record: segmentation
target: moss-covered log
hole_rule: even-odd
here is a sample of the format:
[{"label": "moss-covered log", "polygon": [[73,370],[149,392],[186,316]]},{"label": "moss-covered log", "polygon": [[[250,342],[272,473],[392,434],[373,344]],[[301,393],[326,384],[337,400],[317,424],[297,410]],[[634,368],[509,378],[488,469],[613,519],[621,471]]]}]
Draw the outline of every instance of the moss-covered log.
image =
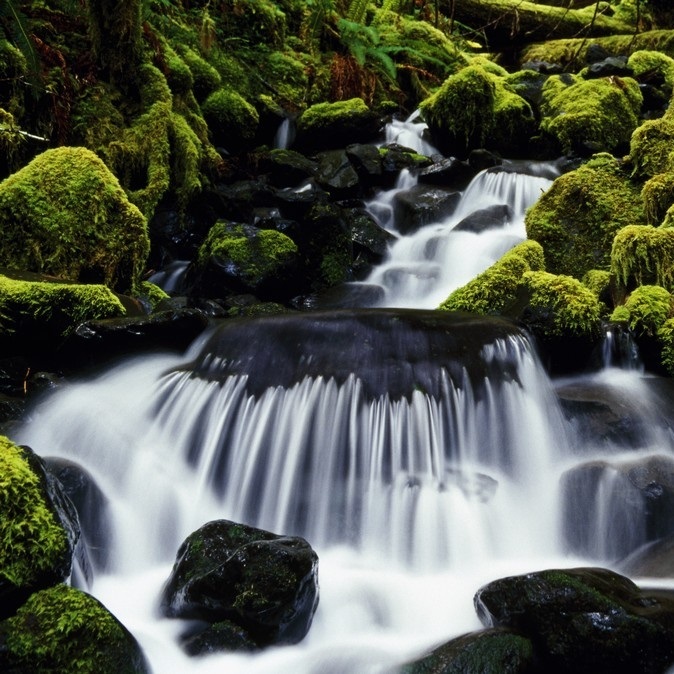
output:
[{"label": "moss-covered log", "polygon": [[492,50],[510,50],[515,46],[542,40],[583,37],[604,36],[634,32],[633,27],[625,21],[594,11],[593,5],[580,9],[568,9],[564,7],[547,6],[524,0],[515,3],[509,0],[443,0],[441,7],[448,15],[453,14],[455,20],[474,29],[477,35],[483,36],[487,42],[487,47]]}]

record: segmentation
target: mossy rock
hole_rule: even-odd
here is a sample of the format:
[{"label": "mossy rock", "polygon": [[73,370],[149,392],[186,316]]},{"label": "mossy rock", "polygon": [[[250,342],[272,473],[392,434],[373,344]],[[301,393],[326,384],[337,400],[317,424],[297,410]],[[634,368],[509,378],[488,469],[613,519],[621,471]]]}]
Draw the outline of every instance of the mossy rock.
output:
[{"label": "mossy rock", "polygon": [[629,57],[627,65],[633,72],[636,79],[640,81],[655,81],[656,85],[660,79],[661,81],[660,85],[670,96],[674,87],[674,59],[667,55],[657,51],[645,50],[639,50],[632,53]]},{"label": "mossy rock", "polygon": [[149,250],[149,241],[145,217],[130,203],[115,177],[94,153],[84,148],[64,147],[45,151],[22,169],[0,183],[0,264],[15,270],[25,270],[50,274],[65,280],[103,283],[122,292],[131,290],[139,283]]},{"label": "mossy rock", "polygon": [[70,674],[74,672],[106,674],[150,674],[150,669],[139,645],[131,634],[99,601],[82,591],[62,584],[35,593],[15,615],[0,624],[0,670],[8,672],[41,672],[53,674]]},{"label": "mossy rock", "polygon": [[529,329],[537,335],[544,338],[569,336],[574,337],[587,337],[593,341],[600,336],[601,314],[601,307],[597,296],[577,279],[567,276],[540,271],[533,271],[523,274],[522,284],[528,293],[527,306],[520,316]]},{"label": "mossy rock", "polygon": [[434,94],[422,102],[420,109],[430,131],[434,144],[446,154],[464,157],[473,149],[484,147],[512,155],[517,154],[535,131],[535,123],[532,109],[528,102],[516,93],[503,77],[486,70],[482,65],[471,65],[450,76]]},{"label": "mossy rock", "polygon": [[262,229],[249,225],[220,220],[210,230],[198,253],[197,266],[201,275],[200,288],[209,294],[221,298],[227,289],[234,292],[250,292],[258,294],[264,299],[282,297],[290,284],[297,262],[297,246],[288,236],[274,230]]},{"label": "mossy rock", "polygon": [[600,300],[608,305],[611,303],[611,275],[609,271],[605,270],[598,270],[594,269],[588,271],[582,278],[583,285],[593,292]]},{"label": "mossy rock", "polygon": [[[647,223],[655,226],[664,224],[669,210],[674,203],[674,171],[658,174],[647,180],[643,187],[641,192]],[[671,220],[667,220],[667,226],[671,226]]]},{"label": "mossy rock", "polygon": [[189,69],[193,79],[193,85],[192,89],[197,101],[202,102],[212,93],[220,87],[222,79],[217,69],[201,56],[200,54],[186,46],[178,46],[178,52]]},{"label": "mossy rock", "polygon": [[631,225],[620,229],[615,236],[611,252],[611,272],[615,280],[617,293],[619,298],[636,287],[643,285],[658,285],[670,291],[674,289],[674,228]]},{"label": "mossy rock", "polygon": [[509,315],[518,297],[518,290],[524,274],[529,271],[540,271],[544,269],[543,248],[535,241],[524,241],[513,248],[486,270],[465,285],[452,292],[439,308],[443,310],[469,312],[485,315]]},{"label": "mossy rock", "polygon": [[622,147],[627,147],[633,132],[637,127],[642,98],[637,82],[630,78],[610,77],[586,80],[575,78],[567,85],[568,78],[556,75],[549,78],[542,90],[542,111],[541,129],[555,138],[564,153],[575,153],[585,156],[598,152],[613,152]]},{"label": "mossy rock", "polygon": [[5,353],[22,354],[42,354],[56,351],[81,323],[89,320],[123,316],[126,312],[118,297],[105,286],[97,284],[85,285],[21,279],[0,275],[0,345]]},{"label": "mossy rock", "polygon": [[213,143],[226,149],[231,153],[239,153],[247,149],[251,149],[256,133],[259,122],[259,116],[255,108],[237,92],[226,88],[220,88],[207,97],[202,106],[202,111],[212,136]]},{"label": "mossy rock", "polygon": [[615,322],[625,322],[637,337],[655,337],[668,319],[672,317],[674,306],[672,297],[666,289],[656,285],[642,285],[635,289],[627,298],[625,304],[616,308],[610,319]]},{"label": "mossy rock", "polygon": [[[72,568],[73,555],[80,533],[76,511],[59,484],[45,469],[41,459],[28,448],[18,446],[5,437],[0,437],[0,620],[13,614],[32,592],[55,585],[69,578]],[[0,662],[3,650],[0,646]]]},{"label": "mossy rock", "polygon": [[648,178],[674,170],[674,112],[670,110],[661,118],[646,121],[636,129],[631,138],[630,145],[630,160],[633,166],[633,174],[640,178]]},{"label": "mossy rock", "polygon": [[658,340],[661,346],[661,364],[666,374],[671,377],[674,376],[674,318],[668,318],[660,327],[657,334]]},{"label": "mossy rock", "polygon": [[619,161],[605,153],[595,157],[580,168],[560,176],[527,213],[525,219],[526,229],[528,237],[539,242],[544,248],[547,270],[552,273],[569,275],[581,280],[590,269],[610,269],[610,257],[614,236],[623,226],[646,223],[639,189],[622,170]]},{"label": "mossy rock", "polygon": [[366,104],[361,98],[353,98],[348,100],[331,103],[319,103],[308,107],[298,119],[295,146],[302,152],[316,152],[322,150],[343,148],[354,143],[365,143],[374,141],[379,133],[379,121],[377,116]]}]

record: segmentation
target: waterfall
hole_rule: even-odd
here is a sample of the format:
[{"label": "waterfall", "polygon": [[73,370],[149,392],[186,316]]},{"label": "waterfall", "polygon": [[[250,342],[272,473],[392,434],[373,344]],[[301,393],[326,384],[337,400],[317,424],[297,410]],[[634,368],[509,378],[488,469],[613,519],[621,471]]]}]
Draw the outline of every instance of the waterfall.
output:
[{"label": "waterfall", "polygon": [[[401,183],[393,189],[376,196],[368,205],[369,211],[378,224],[399,236],[390,248],[386,262],[374,269],[362,284],[378,286],[383,289],[382,306],[435,308],[454,290],[463,285],[490,266],[512,247],[526,238],[524,223],[525,212],[551,184],[555,169],[553,162],[539,163],[509,162],[503,166],[483,170],[475,176],[463,193],[454,212],[440,221],[423,226],[411,235],[402,236],[395,228],[395,196],[413,187],[416,181],[413,176],[406,175]],[[501,207],[501,225],[480,231],[472,231],[461,226],[472,215],[494,207]]]},{"label": "waterfall", "polygon": [[[378,195],[368,206],[375,219],[398,237],[386,260],[365,282],[383,287],[388,307],[224,320],[197,340],[185,355],[159,353],[120,362],[115,368],[50,392],[11,437],[41,455],[72,458],[90,472],[110,503],[109,560],[90,589],[139,639],[155,673],[301,674],[383,674],[437,644],[481,627],[471,601],[479,586],[503,576],[554,567],[610,563],[617,554],[610,541],[627,532],[635,546],[644,539],[638,508],[627,508],[614,464],[644,456],[671,454],[671,433],[640,370],[607,367],[590,379],[550,382],[526,334],[506,321],[427,311],[525,237],[523,214],[555,176],[553,165],[509,162],[479,173],[466,188],[451,216],[402,236],[396,221],[396,193],[413,188],[414,176],[404,171],[396,188]],[[253,654],[219,654],[191,660],[178,648],[182,622],[158,617],[156,603],[182,540],[206,521],[223,518],[307,538],[319,555],[320,604],[309,634],[300,644]],[[642,422],[627,439],[619,417],[613,437],[587,433],[608,391],[614,396],[615,410]],[[474,212],[496,206],[505,214],[500,226],[477,233],[458,226]],[[390,139],[410,146],[423,128],[415,119],[392,127]],[[603,461],[608,468],[599,484],[569,470]],[[567,548],[579,525],[586,525],[575,551]],[[571,489],[572,505],[564,510],[562,483]],[[626,526],[610,529],[617,512]]]}]

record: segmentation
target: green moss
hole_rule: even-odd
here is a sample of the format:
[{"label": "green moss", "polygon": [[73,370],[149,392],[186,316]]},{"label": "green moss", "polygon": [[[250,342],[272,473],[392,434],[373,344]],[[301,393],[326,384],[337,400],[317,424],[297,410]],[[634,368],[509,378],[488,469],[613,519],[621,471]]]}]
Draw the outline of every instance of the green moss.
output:
[{"label": "green moss", "polygon": [[664,325],[666,320],[672,316],[672,297],[666,289],[656,285],[644,285],[635,289],[629,296],[625,304],[617,308],[611,317],[611,321],[626,321],[630,329],[638,336],[656,336]]},{"label": "green moss", "polygon": [[511,154],[518,151],[535,130],[533,114],[530,105],[511,88],[503,78],[489,72],[479,65],[470,65],[449,77],[435,93],[421,103],[420,108],[436,141],[448,152],[464,156],[472,149],[484,147]]},{"label": "green moss", "polygon": [[87,87],[75,101],[72,111],[72,132],[74,141],[91,149],[97,151],[122,136],[126,122],[124,116],[120,110],[120,97],[113,87],[104,82],[96,82]]},{"label": "green moss", "polygon": [[281,270],[297,254],[297,247],[289,237],[274,230],[263,230],[219,220],[212,228],[198,252],[198,265],[205,266],[212,257],[225,267],[232,266],[232,272],[254,287],[266,278]]},{"label": "green moss", "polygon": [[155,284],[148,281],[141,281],[139,288],[138,297],[148,302],[148,303],[153,311],[155,310],[158,304],[170,297],[164,290]]},{"label": "green moss", "polygon": [[630,148],[630,159],[633,165],[633,172],[636,177],[647,178],[669,172],[674,170],[674,114],[669,111],[662,118],[647,121],[637,128],[631,137]]},{"label": "green moss", "polygon": [[216,68],[203,58],[195,51],[187,47],[179,47],[178,50],[184,62],[189,68],[193,78],[193,92],[199,102],[203,101],[207,96],[220,87],[222,79]]},{"label": "green moss", "polygon": [[658,75],[664,79],[666,87],[670,94],[674,86],[674,59],[667,55],[656,51],[638,50],[630,55],[627,65],[634,73],[634,75],[637,79],[642,78],[647,79],[653,76]]},{"label": "green moss", "polygon": [[659,327],[657,334],[658,340],[661,345],[661,362],[669,376],[674,376],[674,318],[669,318]]},{"label": "green moss", "polygon": [[518,289],[524,274],[529,271],[544,270],[543,248],[534,241],[524,241],[509,251],[494,264],[467,284],[451,293],[439,308],[443,310],[472,312],[485,315],[502,314],[516,301]]},{"label": "green moss", "polygon": [[180,95],[184,95],[191,91],[194,85],[194,78],[191,69],[181,57],[167,43],[163,48],[165,64],[165,74],[168,86],[173,94]]},{"label": "green moss", "polygon": [[597,296],[576,279],[566,275],[556,275],[541,271],[530,271],[523,275],[522,284],[529,294],[529,301],[527,311],[535,316],[545,316],[545,324],[541,332],[545,337],[578,336],[596,337],[600,333],[601,306]]},{"label": "green moss", "polygon": [[156,103],[161,102],[170,105],[172,101],[172,93],[165,75],[155,66],[149,63],[144,63],[139,69],[140,94],[142,107],[146,110]]},{"label": "green moss", "polygon": [[129,202],[117,180],[94,153],[84,148],[65,147],[46,151],[21,170],[0,183],[0,264],[12,269],[48,273],[66,280],[102,282],[121,291],[129,291],[139,282],[149,249],[146,221],[138,209]]},{"label": "green moss", "polygon": [[611,275],[609,271],[592,269],[585,274],[582,279],[582,284],[599,297],[606,293],[608,290],[610,285]]},{"label": "green moss", "polygon": [[149,671],[140,650],[132,636],[107,609],[95,599],[81,591],[62,584],[33,594],[23,607],[13,616],[0,625],[3,641],[3,659],[11,671],[40,672],[55,674],[97,673],[102,674],[139,674]]},{"label": "green moss", "polygon": [[670,228],[632,225],[622,228],[615,235],[611,253],[611,272],[615,279],[618,288],[629,290],[634,287],[649,284],[661,286],[669,290],[674,289],[674,229]]},{"label": "green moss", "polygon": [[568,87],[561,76],[551,76],[543,87],[543,95],[541,129],[552,136],[558,141],[563,152],[588,154],[588,149],[595,152],[616,150],[620,146],[629,143],[632,133],[637,127],[642,98],[637,83],[629,78],[603,78],[587,80],[575,79]]},{"label": "green moss", "polygon": [[309,84],[309,79],[304,64],[291,54],[278,51],[272,51],[259,63],[266,81],[273,82],[277,94],[284,103],[296,107],[301,106],[306,97]]},{"label": "green moss", "polygon": [[308,108],[300,117],[298,124],[302,131],[316,133],[335,124],[347,122],[354,125],[358,124],[361,119],[369,119],[371,112],[369,108],[361,98],[355,98],[331,103],[319,103]]},{"label": "green moss", "polygon": [[249,147],[255,136],[259,122],[259,116],[254,107],[235,91],[221,88],[210,95],[205,101],[202,106],[203,115],[211,131],[214,143],[218,145],[222,145],[232,152],[238,152]]},{"label": "green moss", "polygon": [[674,202],[674,171],[656,175],[649,179],[644,185],[641,191],[647,223],[656,226],[661,224],[664,220],[667,212]]},{"label": "green moss", "polygon": [[68,545],[65,532],[46,502],[40,479],[27,462],[24,451],[4,436],[0,436],[0,518],[0,576],[19,587],[29,586],[35,582],[39,575],[53,567],[65,553]]},{"label": "green moss", "polygon": [[603,154],[596,157],[580,168],[558,177],[552,185],[526,214],[525,223],[528,237],[539,242],[543,246],[548,272],[570,275],[580,279],[591,269],[610,269],[610,256],[615,234],[621,227],[646,222],[638,187],[624,174],[618,161],[609,155]]}]

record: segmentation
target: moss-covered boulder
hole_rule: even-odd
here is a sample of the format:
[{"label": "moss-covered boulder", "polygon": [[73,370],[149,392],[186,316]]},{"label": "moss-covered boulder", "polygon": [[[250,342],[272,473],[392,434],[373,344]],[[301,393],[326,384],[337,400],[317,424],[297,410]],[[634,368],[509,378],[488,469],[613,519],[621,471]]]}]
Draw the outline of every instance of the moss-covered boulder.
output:
[{"label": "moss-covered boulder", "polygon": [[489,627],[501,626],[517,631],[535,644],[537,671],[594,674],[600,672],[627,671],[640,674],[666,671],[674,662],[674,604],[671,597],[641,590],[630,579],[605,569],[587,568],[583,569],[546,570],[497,580],[481,588],[475,595],[474,602],[482,623]]},{"label": "moss-covered boulder", "polygon": [[486,315],[509,315],[514,309],[523,275],[530,271],[542,271],[545,267],[542,247],[534,241],[525,241],[514,247],[484,272],[463,286],[452,292],[439,308],[444,310],[470,312]]},{"label": "moss-covered boulder", "polygon": [[343,148],[354,143],[368,143],[376,140],[380,130],[380,124],[378,116],[371,110],[361,98],[354,98],[348,100],[331,103],[318,103],[306,109],[298,119],[295,145],[300,151],[307,152]]},{"label": "moss-covered boulder", "polygon": [[82,591],[61,584],[36,593],[24,604],[14,616],[0,623],[0,670],[7,672],[41,672],[53,674],[70,674],[74,672],[106,674],[149,674],[150,669],[138,644],[132,635],[99,601]]},{"label": "moss-covered boulder", "polygon": [[657,285],[670,290],[674,290],[674,228],[632,225],[622,228],[616,233],[611,250],[611,271],[616,287],[616,294],[620,300],[626,293],[641,285]]},{"label": "moss-covered boulder", "polygon": [[72,568],[74,551],[80,535],[77,513],[58,482],[45,469],[42,460],[27,448],[18,446],[5,437],[0,435],[0,620],[13,614],[32,592],[55,585],[69,578]]},{"label": "moss-covered boulder", "polygon": [[611,250],[615,234],[626,225],[645,224],[645,217],[638,185],[631,181],[623,170],[619,161],[607,154],[600,154],[579,168],[560,176],[527,213],[525,223],[528,237],[540,243],[544,249],[547,269],[550,273],[570,275],[580,279],[591,269],[609,270]]},{"label": "moss-covered boulder", "polygon": [[541,110],[542,114],[541,129],[555,138],[563,152],[579,154],[584,157],[597,152],[613,152],[627,146],[633,132],[637,127],[642,98],[637,82],[630,78],[607,77],[587,80],[566,76],[551,76],[543,86]]},{"label": "moss-covered boulder", "polygon": [[234,90],[222,87],[208,96],[201,106],[204,118],[208,125],[213,143],[224,148],[231,153],[238,153],[252,148],[259,122],[259,116],[254,106]]},{"label": "moss-covered boulder", "polygon": [[0,183],[0,264],[12,269],[48,273],[66,280],[103,283],[123,292],[133,289],[139,282],[149,250],[149,241],[145,219],[138,209],[130,203],[115,177],[94,153],[84,148],[63,147],[45,151],[22,169]]},{"label": "moss-covered boulder", "polygon": [[413,662],[403,665],[400,669],[400,674],[526,674],[534,671],[534,652],[532,642],[527,638],[505,629],[496,628],[472,633],[458,637],[436,648]]},{"label": "moss-covered boulder", "polygon": [[207,296],[221,297],[230,292],[250,292],[258,294],[262,298],[284,297],[286,292],[291,292],[290,285],[298,262],[297,247],[291,238],[280,232],[220,219],[210,230],[199,250],[197,260],[198,292]]},{"label": "moss-covered boulder", "polygon": [[108,287],[98,284],[91,285],[30,280],[0,275],[0,346],[5,353],[20,354],[31,354],[56,351],[80,324],[88,320],[108,318],[125,315],[126,311],[119,299]]},{"label": "moss-covered boulder", "polygon": [[528,144],[529,139],[536,129],[533,112],[529,103],[516,93],[503,77],[487,70],[483,65],[469,65],[448,78],[436,92],[421,103],[420,108],[423,116],[428,125],[434,144],[446,154],[464,157],[473,149],[485,147],[512,156],[519,155]]},{"label": "moss-covered boulder", "polygon": [[187,538],[180,548],[170,577],[162,593],[161,605],[163,613],[169,617],[199,620],[214,624],[226,621],[242,628],[250,641],[258,647],[274,644],[290,644],[300,642],[309,630],[318,602],[318,557],[306,541],[297,537],[285,537],[225,520],[216,520],[206,524]]}]

